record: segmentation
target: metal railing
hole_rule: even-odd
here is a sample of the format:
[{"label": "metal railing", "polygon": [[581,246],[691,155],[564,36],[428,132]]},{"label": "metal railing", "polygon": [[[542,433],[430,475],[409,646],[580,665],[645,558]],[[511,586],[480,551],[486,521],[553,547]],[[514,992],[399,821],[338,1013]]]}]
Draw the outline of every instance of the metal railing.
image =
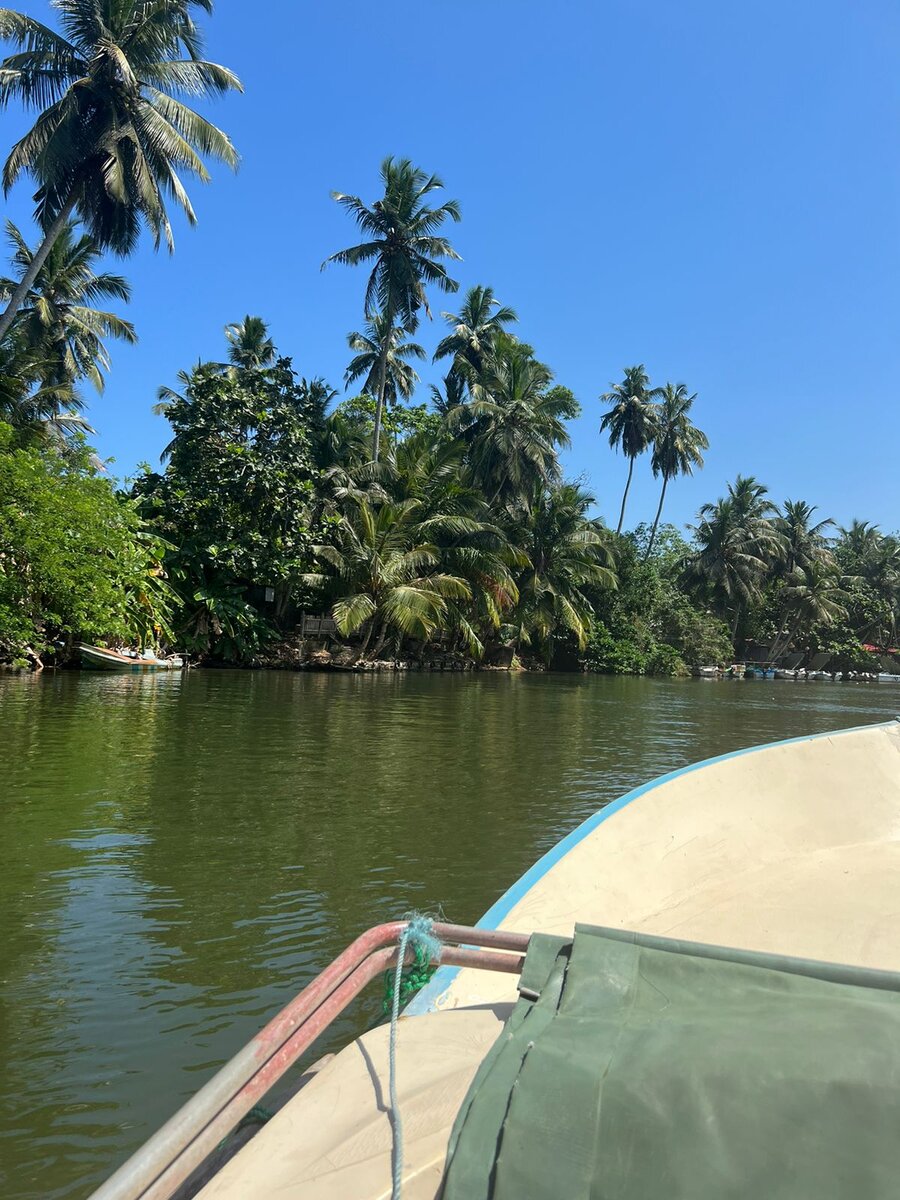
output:
[{"label": "metal railing", "polygon": [[[92,1195],[91,1200],[167,1200],[360,992],[373,979],[396,964],[397,943],[406,921],[377,925],[360,936],[283,1009]],[[520,974],[529,936],[435,922],[432,930],[442,944],[439,963]],[[414,960],[410,949],[405,961]]]}]

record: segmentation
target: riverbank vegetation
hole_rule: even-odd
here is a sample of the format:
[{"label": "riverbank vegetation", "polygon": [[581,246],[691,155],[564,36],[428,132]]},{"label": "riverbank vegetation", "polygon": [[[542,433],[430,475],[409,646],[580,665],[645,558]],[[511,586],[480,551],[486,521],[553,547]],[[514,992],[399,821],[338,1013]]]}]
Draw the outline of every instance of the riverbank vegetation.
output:
[{"label": "riverbank vegetation", "polygon": [[[297,629],[303,612],[331,618],[345,661],[384,658],[584,666],[589,670],[670,675],[751,652],[757,658],[826,654],[845,670],[871,666],[871,647],[893,646],[900,614],[900,540],[862,521],[841,530],[806,500],[775,501],[755,476],[740,476],[682,532],[663,522],[665,499],[680,477],[701,470],[709,441],[694,421],[703,401],[681,382],[652,383],[642,364],[632,365],[598,397],[576,398],[539,354],[539,332],[520,328],[515,310],[483,283],[459,294],[450,231],[463,216],[438,177],[399,157],[384,160],[374,200],[334,193],[363,239],[328,256],[323,266],[361,268],[359,323],[336,337],[348,346],[344,393],[275,346],[263,317],[250,315],[226,327],[221,361],[200,363],[160,388],[156,408],[172,429],[162,460],[123,488],[106,473],[91,450],[83,387],[102,388],[113,340],[133,341],[138,331],[105,304],[129,301],[128,280],[102,268],[103,253],[129,254],[144,226],[155,240],[171,243],[166,198],[196,219],[178,173],[206,179],[205,157],[236,164],[228,136],[186,106],[180,96],[212,97],[241,86],[231,71],[205,60],[193,10],[210,5],[166,0],[151,22],[137,2],[118,4],[102,37],[97,34],[98,0],[56,0],[59,33],[10,10],[0,10],[0,34],[18,48],[0,72],[0,104],[18,101],[39,112],[35,125],[10,151],[3,178],[7,190],[24,174],[37,186],[36,243],[8,224],[12,270],[0,287],[0,660],[65,662],[77,640],[167,644],[208,663],[295,663],[304,651]],[[595,516],[597,499],[580,480],[566,478],[562,458],[581,402],[596,407],[599,455],[605,441],[628,460],[626,481],[614,532]],[[653,524],[626,527],[632,475],[649,468],[660,484]],[[443,377],[425,393],[417,370],[426,359],[421,322],[434,318],[446,326],[432,357]]]}]

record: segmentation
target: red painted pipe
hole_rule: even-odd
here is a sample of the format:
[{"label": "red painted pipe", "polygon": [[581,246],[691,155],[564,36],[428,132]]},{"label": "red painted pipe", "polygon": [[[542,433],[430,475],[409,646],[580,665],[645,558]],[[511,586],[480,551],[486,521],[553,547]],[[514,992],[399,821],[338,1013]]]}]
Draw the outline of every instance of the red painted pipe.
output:
[{"label": "red painted pipe", "polygon": [[[166,1200],[343,1010],[369,982],[396,961],[396,943],[407,922],[393,922],[374,927],[355,940],[240,1051],[92,1196],[91,1200]],[[528,936],[439,923],[433,927],[437,938],[522,952],[527,948]],[[439,962],[520,974],[523,961],[522,955],[443,946]],[[413,950],[409,950],[406,961],[413,961]]]}]

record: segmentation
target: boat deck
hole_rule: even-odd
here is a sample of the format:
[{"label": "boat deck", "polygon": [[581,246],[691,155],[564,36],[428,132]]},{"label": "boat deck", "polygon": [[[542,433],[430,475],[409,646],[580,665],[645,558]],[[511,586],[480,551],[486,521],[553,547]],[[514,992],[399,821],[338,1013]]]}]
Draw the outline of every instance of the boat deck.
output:
[{"label": "boat deck", "polygon": [[[900,970],[900,725],[890,723],[742,752],[677,772],[636,790],[590,819],[533,867],[483,918],[481,926],[571,935],[576,921],[790,955]],[[388,1103],[387,1032],[383,1027],[364,1036],[328,1063],[201,1192],[202,1200],[387,1198],[390,1194],[391,1132]],[[441,968],[409,1009],[398,1033],[398,1081],[406,1140],[404,1190],[407,1200],[430,1200],[438,1194],[446,1144],[457,1108],[481,1059],[495,1039],[517,991],[514,978],[468,969]]]}]

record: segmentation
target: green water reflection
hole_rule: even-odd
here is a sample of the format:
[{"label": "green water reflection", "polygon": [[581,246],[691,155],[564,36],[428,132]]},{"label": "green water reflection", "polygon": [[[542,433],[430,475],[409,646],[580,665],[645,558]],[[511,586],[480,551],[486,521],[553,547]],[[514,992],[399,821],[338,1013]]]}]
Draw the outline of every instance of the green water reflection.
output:
[{"label": "green water reflection", "polygon": [[[0,911],[0,1060],[4,1081],[0,1134],[0,1192],[23,1199],[82,1197],[360,929],[416,906],[470,923],[539,855],[593,811],[641,781],[700,758],[772,739],[887,719],[900,707],[900,687],[817,683],[668,681],[547,676],[340,676],[208,671],[157,677],[67,675],[0,679],[0,752],[2,756]],[[343,1038],[376,1015],[378,998],[369,998],[334,1034]]]}]

